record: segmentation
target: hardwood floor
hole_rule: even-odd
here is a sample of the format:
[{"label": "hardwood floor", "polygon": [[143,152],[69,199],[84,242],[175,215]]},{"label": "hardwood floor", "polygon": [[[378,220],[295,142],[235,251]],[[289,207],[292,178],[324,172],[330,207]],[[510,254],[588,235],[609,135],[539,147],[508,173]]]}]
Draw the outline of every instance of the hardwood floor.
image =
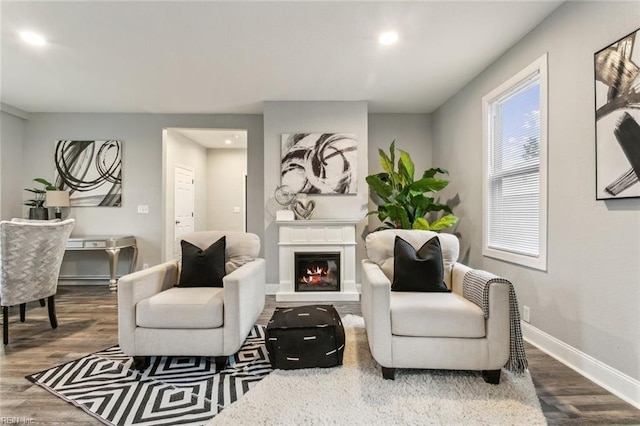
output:
[{"label": "hardwood floor", "polygon": [[[0,350],[0,424],[31,425],[39,424],[54,425],[100,425],[101,423],[76,408],[26,380],[23,376],[72,360],[117,344],[117,296],[105,286],[60,286],[56,299],[59,327],[54,330],[50,327],[47,310],[35,302],[27,305],[26,323],[19,323],[18,307],[11,309],[9,328],[11,343]],[[551,425],[640,424],[640,411],[576,373],[531,345],[526,346],[530,370],[545,416]],[[342,315],[349,313],[360,315],[360,302],[338,302],[333,304]],[[274,296],[268,296],[265,309],[258,322],[265,325],[276,306]],[[295,306],[301,303],[278,303],[277,306]]]}]

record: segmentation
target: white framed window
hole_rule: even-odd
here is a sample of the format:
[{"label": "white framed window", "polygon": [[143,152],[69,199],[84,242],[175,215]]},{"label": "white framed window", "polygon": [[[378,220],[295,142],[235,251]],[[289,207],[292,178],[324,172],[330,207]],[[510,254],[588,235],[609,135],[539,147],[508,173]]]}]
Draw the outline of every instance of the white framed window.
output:
[{"label": "white framed window", "polygon": [[547,235],[547,55],[545,54],[517,74],[483,97],[483,208],[484,212],[483,255],[546,271]]}]

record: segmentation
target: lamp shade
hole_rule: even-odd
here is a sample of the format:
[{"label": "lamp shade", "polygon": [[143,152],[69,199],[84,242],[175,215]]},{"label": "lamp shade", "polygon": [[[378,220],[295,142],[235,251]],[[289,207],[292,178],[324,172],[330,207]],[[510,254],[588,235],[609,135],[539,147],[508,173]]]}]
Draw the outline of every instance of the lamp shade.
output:
[{"label": "lamp shade", "polygon": [[47,191],[46,194],[45,203],[47,207],[69,207],[70,203],[69,192],[62,190],[56,190],[54,191]]}]

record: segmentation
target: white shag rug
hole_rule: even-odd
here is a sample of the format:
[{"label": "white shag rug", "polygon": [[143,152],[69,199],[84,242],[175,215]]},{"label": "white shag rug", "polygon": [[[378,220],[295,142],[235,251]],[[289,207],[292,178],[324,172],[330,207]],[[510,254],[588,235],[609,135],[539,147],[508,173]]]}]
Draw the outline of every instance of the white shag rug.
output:
[{"label": "white shag rug", "polygon": [[342,366],[327,369],[275,370],[236,402],[223,410],[210,421],[209,425],[313,425],[317,424],[362,425],[547,425],[529,373],[517,376],[503,369],[500,384],[496,386],[485,383],[479,372],[427,370],[396,370],[396,380],[383,380],[379,365],[371,357],[362,317],[347,315],[343,320],[347,341]]}]

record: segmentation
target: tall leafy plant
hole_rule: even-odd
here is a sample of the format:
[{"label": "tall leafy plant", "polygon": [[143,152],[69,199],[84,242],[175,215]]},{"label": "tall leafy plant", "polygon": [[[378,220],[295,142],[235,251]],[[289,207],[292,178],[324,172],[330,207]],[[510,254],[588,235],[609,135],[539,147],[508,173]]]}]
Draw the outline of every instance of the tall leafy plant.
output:
[{"label": "tall leafy plant", "polygon": [[[370,211],[367,215],[376,215],[383,224],[375,230],[392,228],[429,230],[438,231],[454,225],[458,220],[448,205],[436,202],[432,195],[446,187],[450,181],[434,177],[438,174],[449,174],[446,170],[438,168],[431,168],[423,172],[422,177],[414,181],[415,166],[409,153],[399,150],[400,154],[396,165],[395,140],[390,145],[389,155],[380,148],[378,151],[383,172],[367,176],[366,181],[369,186],[381,200],[376,211]],[[432,212],[443,212],[444,214],[439,218],[430,222],[425,216]]]}]

